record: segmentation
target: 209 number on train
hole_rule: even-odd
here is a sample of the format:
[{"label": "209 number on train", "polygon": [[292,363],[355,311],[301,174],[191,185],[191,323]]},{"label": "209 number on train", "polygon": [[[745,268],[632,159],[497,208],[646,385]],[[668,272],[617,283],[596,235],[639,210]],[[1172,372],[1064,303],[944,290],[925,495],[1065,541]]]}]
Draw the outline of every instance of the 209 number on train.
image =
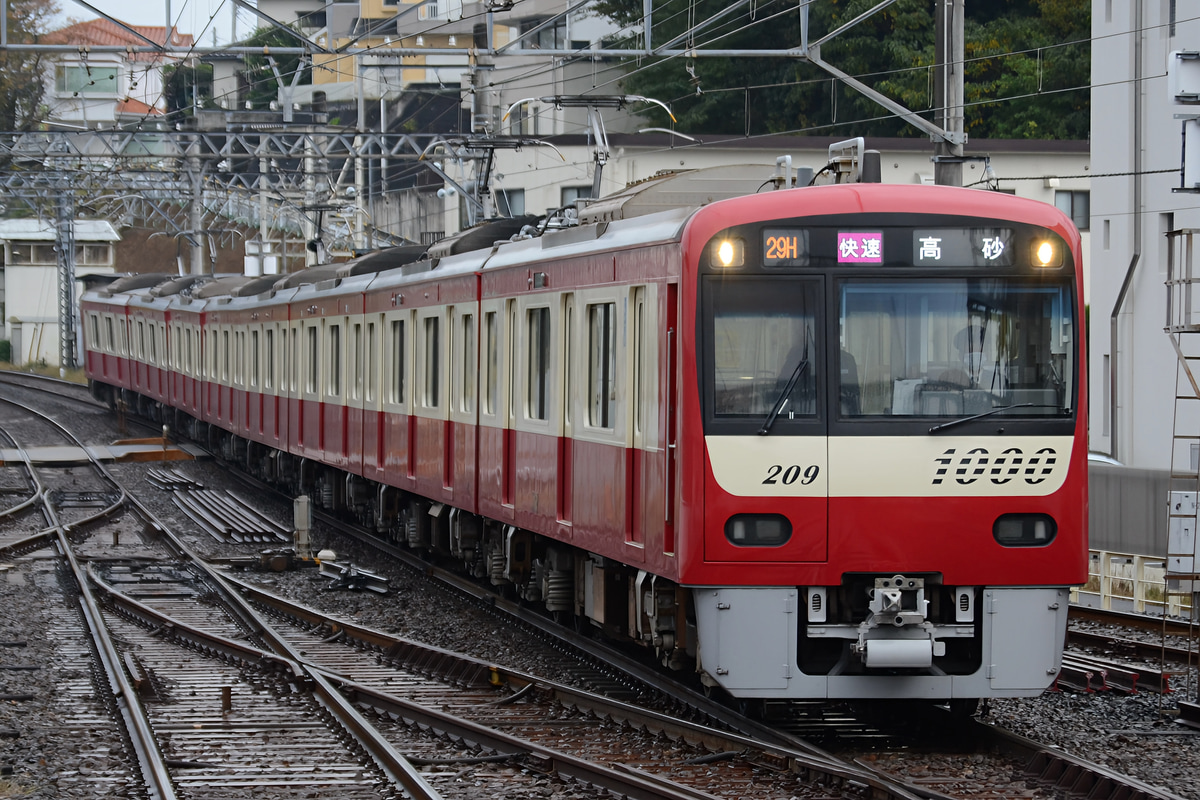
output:
[{"label": "209 number on train", "polygon": [[767,476],[761,483],[768,485],[775,485],[779,483],[786,485],[792,485],[798,481],[802,485],[808,485],[813,483],[819,475],[820,467],[816,464],[807,466],[793,465],[786,466],[780,465],[773,465],[769,467]]}]

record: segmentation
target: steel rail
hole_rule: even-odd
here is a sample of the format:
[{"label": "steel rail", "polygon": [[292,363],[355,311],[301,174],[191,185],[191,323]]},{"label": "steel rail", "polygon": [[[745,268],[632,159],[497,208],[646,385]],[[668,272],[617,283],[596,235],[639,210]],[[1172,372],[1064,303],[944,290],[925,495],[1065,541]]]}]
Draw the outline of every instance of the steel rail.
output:
[{"label": "steel rail", "polygon": [[[12,399],[0,397],[0,401],[23,410],[41,419],[77,445],[88,457],[93,467],[118,493],[118,499],[111,505],[95,513],[68,525],[62,526],[64,534],[109,517],[123,508],[131,499],[121,484],[113,478],[111,474],[76,435],[60,423],[42,412]],[[46,507],[49,508],[48,493],[43,491]],[[27,460],[28,465],[33,465]]]},{"label": "steel rail", "polygon": [[[315,680],[327,682],[331,689],[354,705],[370,707],[380,714],[402,720],[406,724],[429,728],[475,746],[501,754],[524,755],[534,758],[540,767],[574,781],[635,800],[698,800],[709,796],[653,775],[603,766],[381,690],[368,687],[299,655],[282,656],[190,627],[114,589],[93,573],[90,578],[102,586],[109,600],[145,626],[155,626],[197,646],[236,657],[249,665],[269,661],[279,668],[289,665]],[[930,795],[896,790],[903,782],[885,783],[867,768],[841,763],[834,765],[805,753],[769,746],[737,734],[720,731],[497,666],[484,661],[428,647],[361,626],[341,622],[235,579],[220,576],[235,591],[275,612],[309,624],[331,625],[351,639],[395,655],[397,642],[412,650],[411,656],[425,667],[440,660],[441,672],[470,686],[506,683],[513,687],[536,686],[551,692],[557,702],[624,722],[639,729],[665,733],[667,737],[707,747],[715,752],[754,750],[769,758],[774,767],[801,776],[821,776],[826,784],[869,787],[873,797],[913,800]],[[255,629],[256,636],[271,626],[261,620],[263,628]]]},{"label": "steel rail", "polygon": [[[252,633],[264,641],[276,656],[296,664],[309,683],[313,695],[341,726],[364,750],[388,779],[415,800],[441,800],[441,796],[402,755],[371,726],[344,696],[330,684],[328,678],[305,665],[301,656],[246,604],[223,576],[210,566],[160,522],[151,510],[131,495],[128,502],[176,553],[188,561],[189,566],[221,590],[225,601],[224,606]],[[217,636],[189,629],[196,636],[204,636],[228,653],[235,643]],[[181,626],[163,615],[159,615],[181,630]],[[146,606],[143,613],[158,613]],[[240,647],[233,647],[234,651],[249,652]],[[112,587],[107,587],[110,593],[116,594]]]},{"label": "steel rail", "polygon": [[[122,660],[112,640],[84,573],[73,551],[68,536],[69,528],[59,520],[48,490],[42,485],[36,469],[25,454],[26,464],[40,490],[38,496],[50,530],[31,538],[55,541],[60,554],[67,563],[79,592],[80,609],[93,641],[115,705],[119,713],[148,793],[155,800],[176,800],[176,795],[165,760],[150,725],[147,713],[124,669]],[[74,436],[44,414],[14,401],[0,398],[48,422],[78,442]],[[93,457],[93,465],[99,465]]]}]

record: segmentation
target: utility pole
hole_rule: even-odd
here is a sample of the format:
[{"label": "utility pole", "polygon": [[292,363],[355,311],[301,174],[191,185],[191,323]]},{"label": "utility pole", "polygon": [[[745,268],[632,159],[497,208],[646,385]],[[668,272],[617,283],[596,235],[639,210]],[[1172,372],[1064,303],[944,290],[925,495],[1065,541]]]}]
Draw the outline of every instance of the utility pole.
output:
[{"label": "utility pole", "polygon": [[964,0],[937,0],[935,34],[935,95],[937,102],[934,122],[946,132],[946,138],[935,141],[934,174],[936,184],[962,186],[962,161],[966,139],[964,131],[963,107],[964,103]]},{"label": "utility pole", "polygon": [[74,233],[75,205],[69,179],[64,177],[60,184],[57,208],[56,244],[58,265],[58,308],[60,343],[60,365],[62,369],[76,368],[75,283],[75,238]]}]

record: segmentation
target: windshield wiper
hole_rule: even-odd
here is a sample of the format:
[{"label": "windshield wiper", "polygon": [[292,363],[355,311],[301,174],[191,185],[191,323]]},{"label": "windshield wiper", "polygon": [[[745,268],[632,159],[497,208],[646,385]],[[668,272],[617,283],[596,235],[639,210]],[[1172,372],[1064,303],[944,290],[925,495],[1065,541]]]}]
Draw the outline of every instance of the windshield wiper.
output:
[{"label": "windshield wiper", "polygon": [[758,431],[758,435],[767,435],[789,398],[798,380],[809,364],[808,359],[802,359],[797,365],[787,383],[774,404],[771,411],[766,418]]},{"label": "windshield wiper", "polygon": [[1040,408],[1051,408],[1065,411],[1068,409],[1055,405],[1034,403],[1030,402],[998,407],[994,408],[982,413],[952,420],[938,425],[933,426],[929,429],[929,433],[933,434],[945,429],[967,422],[986,417],[1012,409],[1033,407]]}]

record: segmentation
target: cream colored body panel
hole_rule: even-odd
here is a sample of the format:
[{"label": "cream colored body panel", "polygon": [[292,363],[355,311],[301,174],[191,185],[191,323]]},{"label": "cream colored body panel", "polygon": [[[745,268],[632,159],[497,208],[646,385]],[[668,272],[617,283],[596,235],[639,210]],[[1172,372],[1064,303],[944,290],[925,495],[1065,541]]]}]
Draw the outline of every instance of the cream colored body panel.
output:
[{"label": "cream colored body panel", "polygon": [[[734,496],[770,497],[963,497],[1048,496],[1062,487],[1066,479],[1074,439],[1070,436],[1038,437],[1003,436],[805,437],[769,436],[706,436],[710,465],[718,486]],[[816,466],[818,472],[807,482],[810,468]]]}]

